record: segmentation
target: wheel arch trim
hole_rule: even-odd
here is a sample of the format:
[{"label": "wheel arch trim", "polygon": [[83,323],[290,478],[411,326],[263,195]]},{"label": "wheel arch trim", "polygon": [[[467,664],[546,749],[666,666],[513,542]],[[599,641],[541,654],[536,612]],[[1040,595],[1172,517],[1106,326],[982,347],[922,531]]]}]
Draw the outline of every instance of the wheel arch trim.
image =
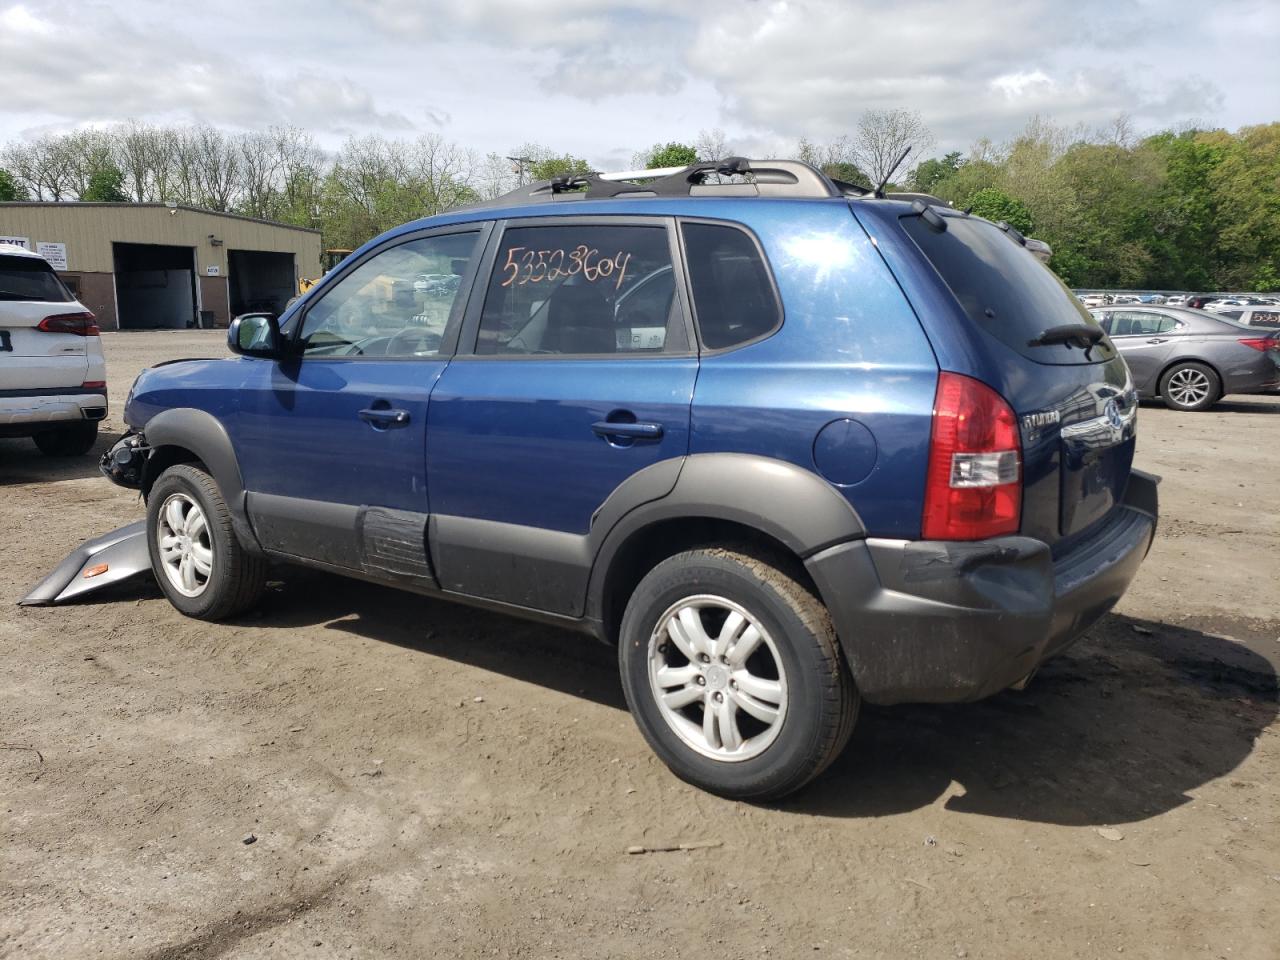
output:
[{"label": "wheel arch trim", "polygon": [[752,454],[714,453],[692,455],[675,462],[679,472],[668,492],[631,506],[627,511],[607,510],[615,499],[612,495],[596,516],[602,520],[609,514],[612,524],[597,523],[591,532],[593,562],[588,585],[586,617],[599,621],[604,616],[606,587],[613,563],[633,539],[659,523],[680,519],[721,520],[750,528],[780,543],[802,560],[836,544],[866,538],[866,528],[853,506],[832,485],[813,472],[786,461]]},{"label": "wheel arch trim", "polygon": [[167,448],[176,448],[188,451],[204,465],[218,486],[230,512],[234,529],[242,545],[249,551],[261,554],[261,549],[248,518],[243,480],[233,443],[223,424],[211,413],[193,408],[171,408],[153,416],[141,431],[151,452],[141,488],[146,496],[157,477],[153,464],[159,452]]}]

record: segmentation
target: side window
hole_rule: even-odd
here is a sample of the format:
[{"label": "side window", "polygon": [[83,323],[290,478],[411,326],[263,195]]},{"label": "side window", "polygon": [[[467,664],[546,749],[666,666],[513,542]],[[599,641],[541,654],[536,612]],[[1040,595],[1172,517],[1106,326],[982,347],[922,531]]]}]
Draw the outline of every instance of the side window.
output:
[{"label": "side window", "polygon": [[1112,314],[1109,312],[1095,312],[1094,315],[1102,328],[1109,336],[1112,332]]},{"label": "side window", "polygon": [[1155,328],[1152,332],[1159,334],[1165,334],[1173,332],[1181,328],[1182,324],[1175,318],[1169,315],[1157,315],[1155,318],[1157,321]]},{"label": "side window", "polygon": [[446,327],[457,319],[461,306],[462,281],[476,252],[478,232],[469,232],[414,239],[381,251],[346,275],[306,312],[300,336],[304,357],[438,357]]},{"label": "side window", "polygon": [[675,289],[668,234],[664,226],[567,224],[563,225],[507,228],[502,238],[482,310],[476,353],[484,355],[585,355],[674,353],[688,350],[688,338]]},{"label": "side window", "polygon": [[768,272],[757,246],[748,234],[735,227],[686,222],[681,226],[686,252],[696,320],[702,342],[708,349],[723,349],[751,341],[772,332],[781,322],[781,312]]},{"label": "side window", "polygon": [[1113,316],[1114,336],[1135,336],[1144,334],[1144,325],[1147,319],[1144,315],[1132,312],[1118,311]]}]

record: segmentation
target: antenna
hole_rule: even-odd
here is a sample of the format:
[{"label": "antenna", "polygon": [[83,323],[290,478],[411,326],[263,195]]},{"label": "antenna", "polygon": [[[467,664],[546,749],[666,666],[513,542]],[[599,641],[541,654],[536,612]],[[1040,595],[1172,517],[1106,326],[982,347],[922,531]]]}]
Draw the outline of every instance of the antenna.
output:
[{"label": "antenna", "polygon": [[888,170],[873,192],[875,197],[879,199],[885,199],[884,189],[892,176],[901,165],[913,147],[908,146]]}]

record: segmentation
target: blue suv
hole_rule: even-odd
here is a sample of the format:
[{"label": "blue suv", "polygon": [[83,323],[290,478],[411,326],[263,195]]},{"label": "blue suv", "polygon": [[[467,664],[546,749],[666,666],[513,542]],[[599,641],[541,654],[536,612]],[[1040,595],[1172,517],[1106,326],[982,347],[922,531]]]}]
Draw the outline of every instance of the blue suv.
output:
[{"label": "blue suv", "polygon": [[151,565],[166,595],[183,614],[212,620],[234,616],[258,599],[270,560],[286,561],[561,625],[616,645],[627,700],[644,738],[679,777],[723,796],[761,800],[793,792],[824,770],[848,741],[860,703],[973,701],[1022,682],[1105,613],[1129,585],[1155,536],[1157,480],[1132,469],[1137,398],[1125,365],[1101,329],[1013,229],[956,211],[929,196],[864,191],[797,162],[735,159],[640,182],[568,177],[392,230],[357,251],[282,315],[237,318],[228,333],[234,359],[181,361],[143,372],[124,411],[131,430],[104,460],[104,473],[144,492]]}]

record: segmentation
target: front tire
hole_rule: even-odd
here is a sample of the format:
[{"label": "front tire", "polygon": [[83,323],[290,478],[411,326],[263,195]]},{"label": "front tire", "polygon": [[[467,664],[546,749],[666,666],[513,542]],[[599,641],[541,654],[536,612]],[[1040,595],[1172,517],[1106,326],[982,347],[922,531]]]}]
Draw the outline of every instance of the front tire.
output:
[{"label": "front tire", "polygon": [[840,650],[828,611],[784,558],[770,561],[736,549],[712,548],[684,552],[661,562],[639,583],[627,606],[621,626],[619,657],[624,690],[629,708],[648,744],[678,777],[707,791],[731,799],[768,802],[798,790],[823,771],[845,747],[856,719],[859,697]]},{"label": "front tire", "polygon": [[1170,409],[1181,411],[1200,411],[1210,408],[1222,395],[1221,379],[1213,369],[1204,364],[1193,362],[1183,362],[1175,365],[1165,372],[1160,381],[1161,397]]},{"label": "front tire", "polygon": [[167,598],[182,614],[202,620],[218,621],[244,611],[257,601],[265,587],[266,560],[245,550],[236,536],[229,511],[215,480],[196,464],[178,464],[165,470],[154,484],[147,499],[147,534],[153,572]]},{"label": "front tire", "polygon": [[80,421],[67,426],[63,426],[37,433],[32,438],[36,446],[43,454],[53,457],[62,457],[81,456],[89,452],[95,444],[98,436],[98,421]]}]

